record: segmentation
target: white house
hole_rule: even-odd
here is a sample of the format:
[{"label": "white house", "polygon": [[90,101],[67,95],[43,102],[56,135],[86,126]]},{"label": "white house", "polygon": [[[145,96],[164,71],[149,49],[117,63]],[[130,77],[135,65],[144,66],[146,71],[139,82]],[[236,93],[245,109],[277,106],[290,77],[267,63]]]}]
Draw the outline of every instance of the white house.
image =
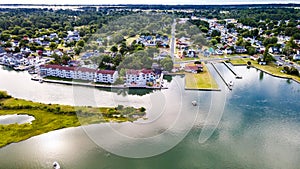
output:
[{"label": "white house", "polygon": [[296,54],[293,56],[293,60],[300,60],[300,54]]},{"label": "white house", "polygon": [[44,77],[49,76],[59,77],[61,78],[76,79],[85,80],[97,82],[108,83],[114,83],[118,77],[118,72],[113,70],[99,70],[82,67],[72,67],[56,65],[51,65],[48,64],[40,66],[40,75]]},{"label": "white house", "polygon": [[137,70],[130,69],[126,71],[126,83],[129,84],[135,84],[139,86],[144,86],[148,83],[146,82],[151,82],[155,81],[155,73],[151,70],[146,69],[138,70]]}]

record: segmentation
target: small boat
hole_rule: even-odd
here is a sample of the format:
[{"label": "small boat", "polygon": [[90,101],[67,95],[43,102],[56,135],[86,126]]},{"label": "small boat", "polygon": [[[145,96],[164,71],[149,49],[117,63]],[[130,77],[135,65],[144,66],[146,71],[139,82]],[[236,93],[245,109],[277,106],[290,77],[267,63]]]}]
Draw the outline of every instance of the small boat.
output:
[{"label": "small boat", "polygon": [[40,83],[43,83],[43,79],[41,77],[39,80]]},{"label": "small boat", "polygon": [[60,166],[58,162],[56,161],[54,162],[53,163],[53,169],[60,169]]},{"label": "small boat", "polygon": [[195,106],[197,106],[197,102],[194,100],[193,102],[192,100],[192,105]]},{"label": "small boat", "polygon": [[230,86],[233,86],[233,81],[231,81],[227,84]]},{"label": "small boat", "polygon": [[238,79],[242,79],[242,76],[240,75],[236,75],[237,80]]}]

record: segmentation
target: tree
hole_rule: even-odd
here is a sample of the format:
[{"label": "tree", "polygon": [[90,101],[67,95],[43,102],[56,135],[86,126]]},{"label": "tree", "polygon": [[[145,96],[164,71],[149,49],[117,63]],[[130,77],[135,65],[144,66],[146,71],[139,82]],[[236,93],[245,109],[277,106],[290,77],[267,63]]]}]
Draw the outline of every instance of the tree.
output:
[{"label": "tree", "polygon": [[264,61],[268,63],[269,62],[274,60],[273,56],[268,53],[268,49],[267,47],[263,55],[263,57]]},{"label": "tree", "polygon": [[10,38],[10,34],[6,34],[2,32],[0,35],[0,40],[4,41],[8,41]]},{"label": "tree", "polygon": [[292,37],[297,40],[300,40],[300,33],[297,33],[292,36]]},{"label": "tree", "polygon": [[20,52],[20,48],[19,47],[15,47],[14,52],[15,53],[19,53]]},{"label": "tree", "polygon": [[221,36],[221,32],[217,30],[213,30],[211,34],[211,37]]},{"label": "tree", "polygon": [[248,48],[247,46],[247,51],[249,55],[254,55],[256,52],[256,48],[255,48],[251,46],[249,46]]},{"label": "tree", "polygon": [[210,41],[212,45],[215,45],[219,42],[215,39],[213,39]]},{"label": "tree", "polygon": [[85,43],[85,41],[83,40],[79,40],[76,44],[77,47],[84,47]]},{"label": "tree", "polygon": [[173,68],[173,62],[171,58],[169,57],[167,57],[163,59],[160,63],[164,70],[169,71],[171,71]]},{"label": "tree", "polygon": [[76,47],[78,48],[74,48],[74,51],[76,55],[79,55],[82,49],[82,47]]},{"label": "tree", "polygon": [[58,45],[54,42],[51,42],[49,46],[49,47],[52,51],[57,48]]},{"label": "tree", "polygon": [[271,44],[276,44],[278,42],[278,38],[274,37],[270,37],[272,38],[268,38],[264,39],[263,44],[265,46],[267,46]]},{"label": "tree", "polygon": [[118,48],[116,46],[112,46],[110,50],[110,51],[114,53],[117,52],[118,52]]}]

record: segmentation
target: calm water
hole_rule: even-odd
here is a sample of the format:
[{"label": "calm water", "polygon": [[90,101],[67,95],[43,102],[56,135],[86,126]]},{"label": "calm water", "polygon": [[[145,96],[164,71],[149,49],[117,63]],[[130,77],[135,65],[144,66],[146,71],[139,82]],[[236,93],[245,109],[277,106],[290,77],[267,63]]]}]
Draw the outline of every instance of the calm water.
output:
[{"label": "calm water", "polygon": [[11,115],[0,115],[0,124],[4,124],[4,125],[8,124],[12,124],[19,123],[17,124],[31,123],[35,118],[32,116],[26,115],[22,115],[15,114]]},{"label": "calm water", "polygon": [[[219,92],[183,91],[184,78],[178,76],[173,78],[169,89],[147,93],[143,95],[127,95],[128,91],[103,91],[95,89],[34,82],[30,80],[30,76],[25,73],[10,72],[6,70],[0,69],[0,89],[5,90],[15,97],[28,99],[46,103],[55,103],[77,105],[114,106],[119,104],[137,106],[143,106],[147,108],[147,119],[132,123],[112,124],[101,124],[60,130],[37,136],[22,142],[9,145],[0,149],[0,168],[51,168],[52,162],[57,160],[63,168],[81,169],[86,168],[129,168],[188,168],[236,168],[295,169],[300,167],[300,107],[299,103],[300,85],[292,81],[272,77],[253,68],[249,69],[245,67],[234,67],[244,79],[234,79],[232,73],[219,63],[218,68],[224,74],[226,81],[234,80],[234,88],[230,93],[223,85],[218,76],[214,73],[218,82],[223,90]],[[211,132],[212,136],[204,142],[199,143],[199,136]],[[148,155],[158,150],[169,150],[164,153],[153,156]],[[195,107],[190,104],[192,100],[197,100],[199,107]],[[121,138],[115,137],[115,133],[127,136]],[[132,157],[140,157],[145,156],[145,158],[131,158],[121,157],[126,155]],[[145,138],[149,140],[142,142],[135,138]],[[224,106],[224,111],[220,111]],[[129,142],[127,138],[131,138]]]}]

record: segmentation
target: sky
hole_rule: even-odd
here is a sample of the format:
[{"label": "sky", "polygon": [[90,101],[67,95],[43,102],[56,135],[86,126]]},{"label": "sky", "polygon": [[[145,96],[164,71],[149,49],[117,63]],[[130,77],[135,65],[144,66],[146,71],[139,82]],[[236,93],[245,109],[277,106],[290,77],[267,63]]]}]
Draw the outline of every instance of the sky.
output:
[{"label": "sky", "polygon": [[61,5],[66,4],[94,4],[98,5],[105,4],[157,4],[178,5],[188,4],[197,5],[201,5],[214,4],[218,5],[227,4],[261,4],[278,3],[276,4],[283,3],[295,3],[300,4],[300,0],[162,0],[112,0],[114,1],[108,0],[42,0],[44,1],[38,0],[1,0],[0,4],[57,4]]}]

